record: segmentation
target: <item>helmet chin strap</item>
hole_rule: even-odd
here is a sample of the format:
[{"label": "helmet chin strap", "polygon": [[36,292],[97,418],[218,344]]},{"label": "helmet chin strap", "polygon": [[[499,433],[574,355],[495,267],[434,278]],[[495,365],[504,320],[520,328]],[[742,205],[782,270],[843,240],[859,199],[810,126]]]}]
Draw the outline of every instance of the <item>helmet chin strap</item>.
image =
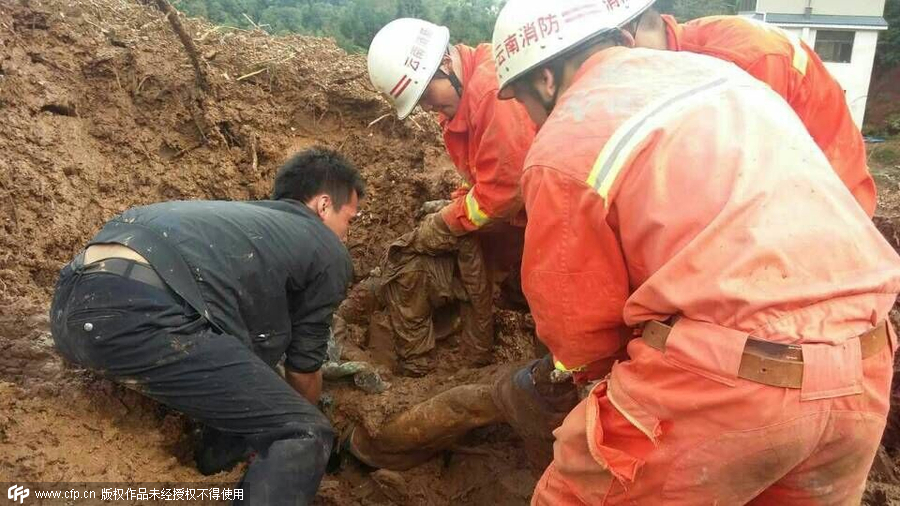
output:
[{"label": "helmet chin strap", "polygon": [[447,73],[440,69],[437,70],[436,76],[448,79],[459,97],[461,98],[463,92],[463,88],[462,84],[458,78],[454,73]]},{"label": "helmet chin strap", "polygon": [[455,74],[451,73],[448,77],[452,86],[453,86],[456,91],[458,96],[461,97],[463,92],[463,88],[462,84],[458,78]]}]

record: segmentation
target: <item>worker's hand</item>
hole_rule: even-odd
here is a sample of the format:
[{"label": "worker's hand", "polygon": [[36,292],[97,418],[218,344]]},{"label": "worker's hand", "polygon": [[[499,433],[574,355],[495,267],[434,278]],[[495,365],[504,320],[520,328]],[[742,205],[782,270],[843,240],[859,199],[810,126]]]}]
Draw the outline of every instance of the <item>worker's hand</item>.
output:
[{"label": "worker's hand", "polygon": [[567,413],[579,402],[578,393],[571,375],[555,369],[552,357],[548,354],[531,368],[531,379],[536,392],[554,411]]},{"label": "worker's hand", "polygon": [[445,207],[452,202],[449,200],[432,200],[424,203],[420,208],[418,212],[418,216],[423,216],[439,212]]}]

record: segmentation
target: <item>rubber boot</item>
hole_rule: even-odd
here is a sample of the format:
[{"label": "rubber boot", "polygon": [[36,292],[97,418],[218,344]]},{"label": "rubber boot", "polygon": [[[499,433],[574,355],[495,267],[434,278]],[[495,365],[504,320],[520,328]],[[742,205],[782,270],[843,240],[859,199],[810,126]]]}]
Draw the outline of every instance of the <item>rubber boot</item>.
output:
[{"label": "rubber boot", "polygon": [[425,462],[441,451],[451,448],[458,440],[472,429],[502,422],[503,417],[491,397],[492,385],[463,385],[451,389],[416,405],[389,421],[373,436],[362,427],[356,427],[351,434],[347,445],[349,450],[358,460],[371,467],[400,471],[409,469]]},{"label": "rubber boot", "polygon": [[495,404],[502,411],[506,421],[523,440],[526,455],[536,476],[540,475],[553,459],[553,432],[562,422],[568,413],[579,401],[577,389],[571,381],[555,385],[551,380],[552,362],[548,357],[543,359],[534,361],[519,369],[511,369],[500,376],[494,384],[492,393]]},{"label": "rubber boot", "polygon": [[195,462],[200,473],[207,476],[230,470],[239,463],[248,459],[253,452],[246,438],[239,436],[225,433],[208,426],[201,426],[200,431],[200,436],[194,452]]},{"label": "rubber boot", "polygon": [[243,500],[235,500],[233,504],[252,506],[306,506],[312,503],[325,472],[333,444],[333,433],[330,428],[316,427],[301,432],[288,439],[280,439],[273,442],[254,459],[237,488],[243,488]]}]

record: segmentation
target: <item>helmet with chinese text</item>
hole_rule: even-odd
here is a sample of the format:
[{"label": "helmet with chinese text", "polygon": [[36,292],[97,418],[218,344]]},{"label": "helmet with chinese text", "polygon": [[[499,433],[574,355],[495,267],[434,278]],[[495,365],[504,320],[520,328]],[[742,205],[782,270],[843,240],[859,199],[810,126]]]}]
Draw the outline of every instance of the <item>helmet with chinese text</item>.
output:
[{"label": "helmet with chinese text", "polygon": [[500,12],[495,25],[492,42],[501,95],[509,94],[503,90],[512,82],[542,64],[579,46],[583,43],[604,33],[623,27],[653,5],[656,0],[555,0],[551,2],[528,0],[509,0]]},{"label": "helmet with chinese text", "polygon": [[426,21],[412,18],[402,18],[393,21],[386,25],[377,33],[369,47],[368,58],[368,70],[370,79],[373,85],[391,104],[396,110],[399,119],[405,119],[413,110],[439,68],[449,42],[449,30],[445,27],[436,25]]}]

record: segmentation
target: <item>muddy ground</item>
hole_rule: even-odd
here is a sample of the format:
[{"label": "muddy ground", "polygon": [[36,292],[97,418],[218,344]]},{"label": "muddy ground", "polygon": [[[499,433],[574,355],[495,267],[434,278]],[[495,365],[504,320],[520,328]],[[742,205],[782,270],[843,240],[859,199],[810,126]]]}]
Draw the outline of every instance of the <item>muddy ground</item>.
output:
[{"label": "muddy ground", "polygon": [[[317,143],[339,149],[361,168],[369,184],[369,195],[348,241],[358,279],[375,267],[388,241],[413,228],[416,211],[425,200],[447,196],[459,181],[440,144],[438,128],[429,117],[419,116],[400,124],[369,85],[363,57],[346,55],[330,40],[302,37],[273,38],[260,33],[218,28],[197,20],[182,20],[195,40],[212,89],[200,93],[189,60],[162,14],[137,2],[113,0],[25,1],[0,1],[0,286],[0,482],[236,482],[242,470],[204,478],[193,467],[188,421],[135,394],[61,363],[52,350],[46,314],[57,272],[105,221],[130,206],[168,199],[264,199],[277,166],[291,153]],[[495,504],[525,504],[534,482],[513,434],[505,428],[489,428],[474,434],[454,451],[407,473],[369,473],[350,461],[323,481],[321,504]],[[369,344],[372,358],[393,388],[383,395],[366,395],[343,383],[327,388],[335,401],[333,417],[339,430],[358,422],[376,429],[381,421],[411,404],[457,384],[484,379],[491,371],[471,371],[460,361],[452,340],[441,347],[437,374],[418,381],[392,376],[390,344],[376,339]],[[530,353],[530,332],[517,312],[500,312],[498,362],[520,360]]]},{"label": "muddy ground", "polygon": [[[435,123],[422,115],[400,124],[368,84],[363,57],[347,55],[328,40],[304,37],[270,37],[258,32],[218,28],[197,20],[182,20],[198,46],[202,67],[212,85],[209,92],[199,91],[191,65],[165,18],[152,8],[124,0],[0,0],[0,364],[0,482],[236,482],[243,469],[204,478],[193,468],[189,422],[140,396],[87,373],[64,365],[52,350],[46,313],[58,270],[106,220],[130,206],[168,199],[264,199],[275,170],[289,153],[318,143],[340,149],[361,167],[369,183],[369,195],[349,242],[359,280],[376,265],[388,241],[412,228],[416,210],[424,201],[445,196],[459,182],[441,147]],[[319,504],[527,504],[534,481],[516,437],[503,426],[477,430],[452,450],[407,473],[371,472],[348,460],[322,483]],[[358,422],[372,428],[411,404],[457,384],[485,381],[493,369],[471,370],[462,362],[452,339],[439,348],[437,373],[415,381],[393,375],[389,341],[376,333],[366,342],[366,329],[352,327],[350,336],[363,345],[392,388],[382,395],[367,395],[348,384],[330,384],[326,390],[334,399],[333,419],[341,431]],[[531,353],[532,332],[524,316],[512,311],[498,311],[497,364],[521,360]],[[898,502],[896,457],[883,453],[874,472],[868,504]],[[883,230],[890,231],[900,208],[889,196]],[[900,195],[900,185],[887,167],[886,189]]]}]

